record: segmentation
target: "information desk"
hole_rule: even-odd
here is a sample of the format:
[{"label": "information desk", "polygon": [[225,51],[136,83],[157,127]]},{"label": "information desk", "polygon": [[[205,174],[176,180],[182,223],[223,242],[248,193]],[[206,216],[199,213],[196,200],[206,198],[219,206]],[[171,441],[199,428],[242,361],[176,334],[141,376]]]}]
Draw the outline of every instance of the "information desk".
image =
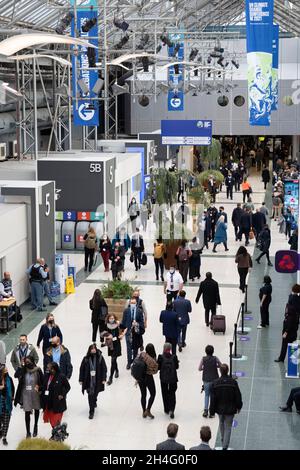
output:
[{"label": "information desk", "polygon": [[[8,298],[10,299],[0,301],[0,330],[5,332],[8,333],[10,328],[9,327],[9,321],[13,321],[14,323],[15,328],[17,328],[17,316],[15,311],[16,301],[14,298]],[[11,319],[14,315],[14,320]]]}]

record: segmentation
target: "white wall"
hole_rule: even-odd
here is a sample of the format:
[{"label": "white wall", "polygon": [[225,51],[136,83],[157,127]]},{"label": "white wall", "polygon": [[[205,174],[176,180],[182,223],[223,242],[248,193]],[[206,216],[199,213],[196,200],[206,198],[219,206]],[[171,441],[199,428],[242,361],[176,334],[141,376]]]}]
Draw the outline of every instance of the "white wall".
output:
[{"label": "white wall", "polygon": [[27,220],[27,209],[25,204],[20,205],[12,204],[0,204],[1,229],[0,232],[0,258],[4,258],[3,269],[10,272],[13,282],[13,288],[18,304],[23,303],[28,297],[28,278],[25,272],[29,264],[28,257],[28,243]]}]

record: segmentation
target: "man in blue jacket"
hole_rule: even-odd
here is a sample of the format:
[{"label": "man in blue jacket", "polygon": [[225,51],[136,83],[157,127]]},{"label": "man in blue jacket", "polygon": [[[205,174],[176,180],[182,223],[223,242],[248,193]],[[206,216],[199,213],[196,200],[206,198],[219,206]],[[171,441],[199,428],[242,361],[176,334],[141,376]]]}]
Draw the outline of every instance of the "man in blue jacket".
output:
[{"label": "man in blue jacket", "polygon": [[168,299],[165,311],[161,311],[160,318],[160,322],[163,323],[163,335],[165,336],[166,342],[172,344],[172,354],[176,356],[176,350],[178,338],[179,328],[180,326],[178,316],[174,309],[172,301]]},{"label": "man in blue jacket", "polygon": [[142,336],[145,330],[144,327],[144,318],[143,311],[137,304],[137,300],[135,297],[131,297],[129,306],[124,310],[122,320],[119,328],[126,330],[125,334],[127,350],[127,364],[126,368],[129,370],[133,361],[137,355],[138,351],[142,344]]},{"label": "man in blue jacket", "polygon": [[187,293],[183,290],[181,290],[178,297],[174,302],[174,311],[178,314],[179,329],[178,340],[179,348],[179,352],[181,352],[183,347],[187,346],[185,342],[186,336],[187,326],[190,322],[189,314],[192,310],[191,302],[185,298]]}]

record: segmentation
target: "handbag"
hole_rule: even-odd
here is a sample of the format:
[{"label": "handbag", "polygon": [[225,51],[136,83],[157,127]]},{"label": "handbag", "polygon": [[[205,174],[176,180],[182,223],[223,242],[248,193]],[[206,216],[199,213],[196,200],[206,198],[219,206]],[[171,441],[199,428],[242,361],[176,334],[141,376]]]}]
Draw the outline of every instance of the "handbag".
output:
[{"label": "handbag", "polygon": [[108,314],[108,307],[104,305],[102,306],[101,307],[100,320],[104,321],[106,318]]},{"label": "handbag", "polygon": [[134,256],[132,252],[130,255],[130,262],[133,262],[134,260]]},{"label": "handbag", "polygon": [[141,259],[141,263],[142,265],[146,265],[147,263],[147,255],[144,253],[143,252]]},{"label": "handbag", "polygon": [[249,232],[249,239],[251,240],[255,238],[255,235],[252,227]]}]

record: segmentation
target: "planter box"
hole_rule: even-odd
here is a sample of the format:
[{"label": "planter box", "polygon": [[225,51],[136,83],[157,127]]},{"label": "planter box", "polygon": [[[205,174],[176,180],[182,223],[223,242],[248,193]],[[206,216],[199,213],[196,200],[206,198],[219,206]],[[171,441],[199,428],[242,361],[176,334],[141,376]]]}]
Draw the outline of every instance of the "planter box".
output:
[{"label": "planter box", "polygon": [[116,315],[118,321],[121,321],[123,316],[123,312],[127,303],[127,301],[123,299],[117,299],[109,298],[105,298],[108,308],[108,313]]},{"label": "planter box", "polygon": [[171,267],[169,266],[177,266],[177,261],[175,257],[176,253],[177,250],[180,245],[181,241],[176,240],[172,242],[167,244],[166,243],[167,253],[167,257],[164,261],[165,267],[167,270]]}]

